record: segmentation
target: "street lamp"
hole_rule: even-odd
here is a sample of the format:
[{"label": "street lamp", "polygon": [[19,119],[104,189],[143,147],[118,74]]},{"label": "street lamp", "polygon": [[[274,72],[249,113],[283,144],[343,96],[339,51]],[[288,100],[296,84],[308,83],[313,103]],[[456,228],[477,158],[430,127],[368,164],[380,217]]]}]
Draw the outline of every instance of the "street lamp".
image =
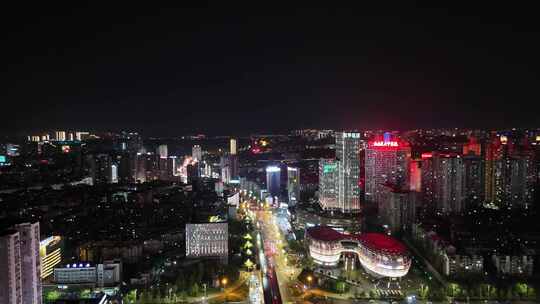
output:
[{"label": "street lamp", "polygon": [[225,295],[225,302],[227,302],[227,295],[226,286],[228,282],[228,279],[225,277],[224,276],[221,280],[222,288],[223,286],[223,291]]},{"label": "street lamp", "polygon": [[313,279],[314,278],[310,275],[307,276],[307,280],[308,282],[310,288],[311,286],[311,284]]}]

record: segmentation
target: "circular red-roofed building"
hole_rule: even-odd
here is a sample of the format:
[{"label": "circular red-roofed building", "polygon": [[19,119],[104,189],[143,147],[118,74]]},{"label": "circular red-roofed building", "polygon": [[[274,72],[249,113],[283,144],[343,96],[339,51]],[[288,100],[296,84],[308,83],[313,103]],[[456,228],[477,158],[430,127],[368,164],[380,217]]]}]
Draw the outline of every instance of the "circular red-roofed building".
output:
[{"label": "circular red-roofed building", "polygon": [[410,267],[411,261],[407,248],[399,241],[385,234],[377,233],[349,234],[341,233],[327,226],[318,226],[307,229],[306,238],[308,242],[310,255],[317,264],[330,267],[337,266],[341,258],[342,254],[351,253],[356,254],[361,264],[367,272],[378,277],[401,277],[407,274]]}]

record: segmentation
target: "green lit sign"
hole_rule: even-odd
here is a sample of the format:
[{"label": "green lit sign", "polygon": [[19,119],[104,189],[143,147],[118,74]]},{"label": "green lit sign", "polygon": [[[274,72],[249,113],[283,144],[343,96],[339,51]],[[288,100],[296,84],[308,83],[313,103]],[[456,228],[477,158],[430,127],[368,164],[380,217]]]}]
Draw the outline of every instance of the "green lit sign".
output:
[{"label": "green lit sign", "polygon": [[7,162],[6,156],[4,155],[0,155],[0,163],[4,163]]},{"label": "green lit sign", "polygon": [[336,167],[336,164],[327,164],[323,165],[323,172],[325,173],[329,173],[335,171]]}]

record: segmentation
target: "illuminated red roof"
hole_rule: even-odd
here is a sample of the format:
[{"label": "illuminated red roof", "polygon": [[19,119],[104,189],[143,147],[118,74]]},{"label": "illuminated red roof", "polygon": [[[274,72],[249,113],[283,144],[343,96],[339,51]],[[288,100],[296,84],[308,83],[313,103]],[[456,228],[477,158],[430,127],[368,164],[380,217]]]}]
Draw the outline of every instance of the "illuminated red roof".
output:
[{"label": "illuminated red roof", "polygon": [[329,242],[334,241],[338,241],[352,236],[350,235],[346,235],[339,232],[327,226],[315,226],[317,227],[308,228],[307,232],[311,238],[323,241]]},{"label": "illuminated red roof", "polygon": [[308,229],[307,234],[312,238],[320,241],[331,242],[345,240],[356,240],[371,249],[378,251],[383,251],[392,254],[407,254],[407,249],[401,242],[394,238],[385,234],[379,233],[346,234],[341,233],[327,226],[317,226]]},{"label": "illuminated red roof", "polygon": [[359,236],[363,244],[372,249],[377,250],[383,250],[383,251],[395,254],[405,254],[407,251],[406,247],[401,242],[396,239],[385,234],[379,233],[364,233]]}]

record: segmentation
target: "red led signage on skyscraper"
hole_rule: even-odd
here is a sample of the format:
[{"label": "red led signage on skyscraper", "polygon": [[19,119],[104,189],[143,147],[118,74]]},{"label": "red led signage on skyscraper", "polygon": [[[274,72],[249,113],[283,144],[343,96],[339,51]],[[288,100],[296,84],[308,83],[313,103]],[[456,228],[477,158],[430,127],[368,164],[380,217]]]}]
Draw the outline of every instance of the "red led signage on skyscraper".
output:
[{"label": "red led signage on skyscraper", "polygon": [[371,144],[375,147],[398,147],[399,145],[397,141],[375,141]]}]

